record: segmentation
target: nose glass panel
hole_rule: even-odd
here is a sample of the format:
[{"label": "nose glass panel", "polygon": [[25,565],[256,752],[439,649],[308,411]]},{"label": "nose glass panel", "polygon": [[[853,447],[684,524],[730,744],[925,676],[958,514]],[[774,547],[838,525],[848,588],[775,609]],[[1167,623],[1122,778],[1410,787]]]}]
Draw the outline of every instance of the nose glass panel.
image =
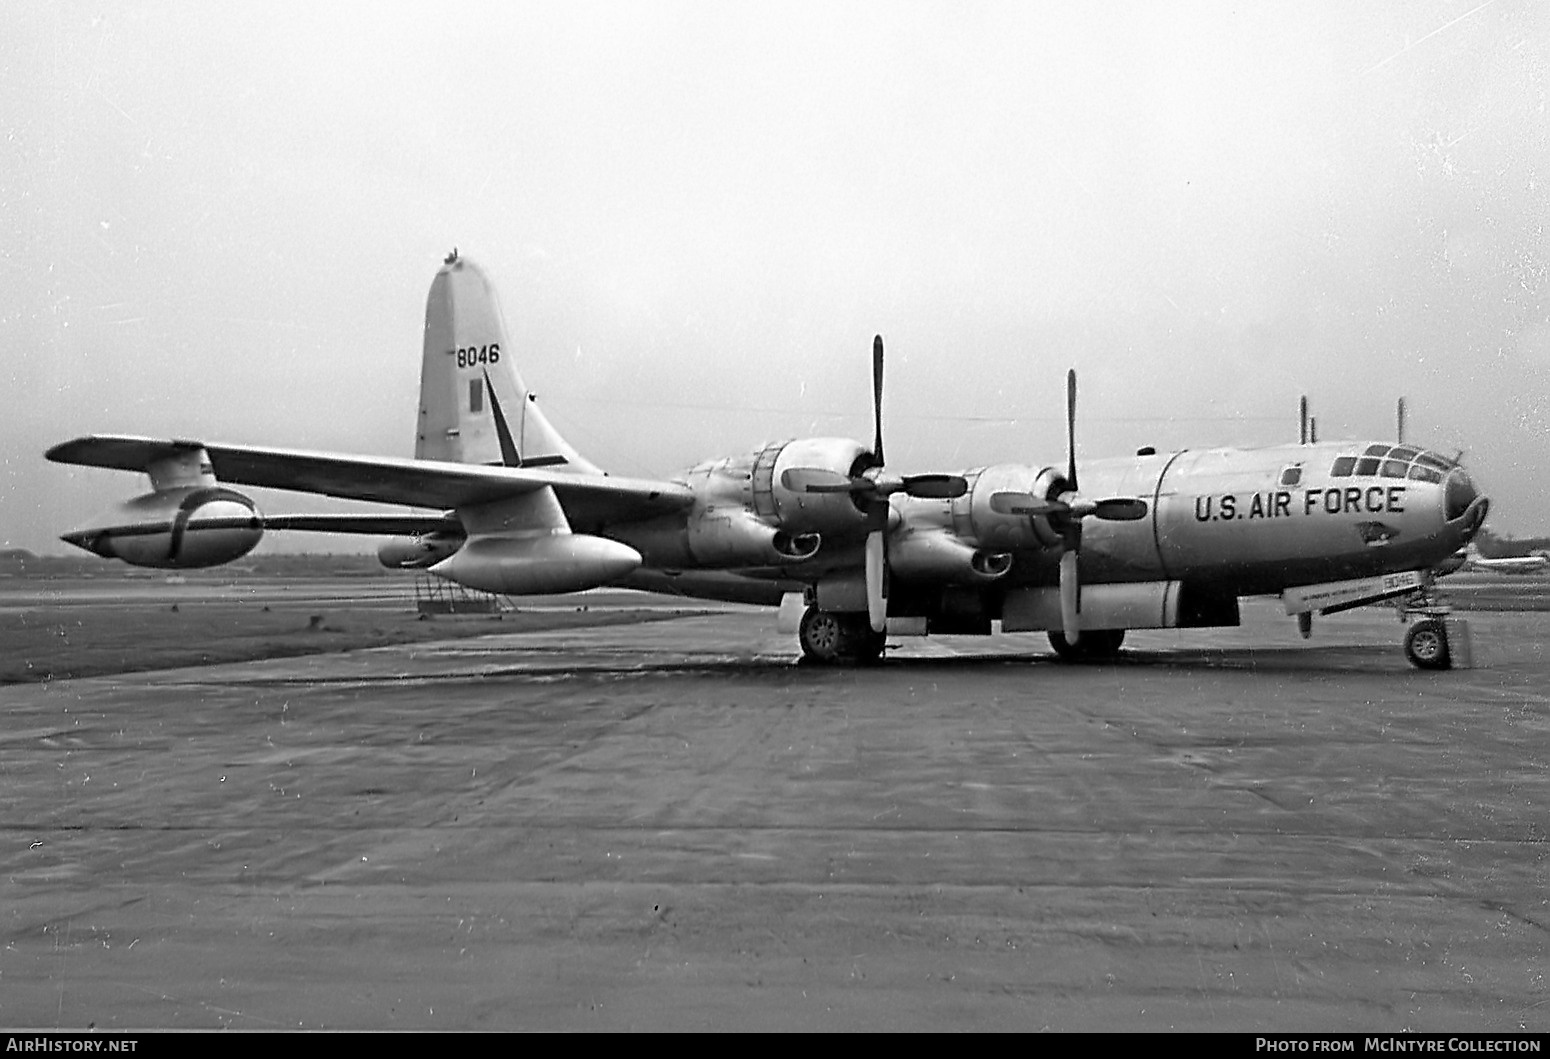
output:
[{"label": "nose glass panel", "polygon": [[1444,504],[1445,516],[1449,523],[1462,517],[1479,494],[1474,484],[1462,470],[1455,470],[1446,478]]}]

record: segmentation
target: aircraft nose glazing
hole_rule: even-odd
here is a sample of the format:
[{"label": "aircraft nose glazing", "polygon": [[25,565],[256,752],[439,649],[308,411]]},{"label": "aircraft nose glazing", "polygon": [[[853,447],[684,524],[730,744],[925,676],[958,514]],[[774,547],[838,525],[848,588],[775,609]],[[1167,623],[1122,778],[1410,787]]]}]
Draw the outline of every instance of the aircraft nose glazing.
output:
[{"label": "aircraft nose glazing", "polygon": [[1445,483],[1444,502],[1444,512],[1446,520],[1451,523],[1460,519],[1470,512],[1472,506],[1479,496],[1478,490],[1467,474],[1460,470],[1455,470],[1448,475]]}]

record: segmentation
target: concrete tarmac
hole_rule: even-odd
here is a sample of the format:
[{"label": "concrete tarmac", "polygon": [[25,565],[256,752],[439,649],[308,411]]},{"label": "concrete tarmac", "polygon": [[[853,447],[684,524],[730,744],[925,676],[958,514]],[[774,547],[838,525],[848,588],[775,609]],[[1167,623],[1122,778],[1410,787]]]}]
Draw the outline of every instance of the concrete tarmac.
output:
[{"label": "concrete tarmac", "polygon": [[1402,628],[1382,610],[1323,618],[1306,644],[1271,603],[1249,603],[1241,630],[1133,633],[1116,665],[1056,665],[1040,636],[903,640],[884,666],[854,671],[803,666],[769,614],[744,610],[630,626],[474,639],[0,689],[0,1024],[13,1028],[456,1029],[1507,1031],[1550,1029],[1546,973],[1550,702],[1549,614],[1470,613],[1476,668],[1436,674],[1412,670],[1397,647]]}]

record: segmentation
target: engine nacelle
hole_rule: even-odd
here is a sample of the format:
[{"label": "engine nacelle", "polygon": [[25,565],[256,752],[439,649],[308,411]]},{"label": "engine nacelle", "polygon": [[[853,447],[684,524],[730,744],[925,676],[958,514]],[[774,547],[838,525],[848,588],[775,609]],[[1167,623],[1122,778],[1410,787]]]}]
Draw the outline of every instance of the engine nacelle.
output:
[{"label": "engine nacelle", "polygon": [[94,527],[65,534],[61,539],[103,557],[116,558],[135,566],[176,569],[202,568],[230,562],[250,552],[263,537],[263,519],[251,499],[241,494],[218,486],[192,485],[160,490],[125,502],[94,521]]},{"label": "engine nacelle", "polygon": [[690,516],[686,527],[689,552],[701,567],[717,567],[756,565],[777,565],[804,561],[817,553],[821,545],[821,536],[815,532],[795,533],[769,525],[746,508],[738,507],[707,508]]},{"label": "engine nacelle", "polygon": [[902,580],[928,580],[962,584],[990,582],[1002,577],[1011,569],[1013,558],[1011,552],[995,552],[973,547],[947,531],[919,531],[892,538],[888,542],[887,559],[890,572]]},{"label": "engine nacelle", "polygon": [[377,555],[381,564],[391,569],[422,569],[431,567],[452,555],[461,547],[465,539],[462,535],[434,532],[427,534],[392,537],[382,543],[379,547]]},{"label": "engine nacelle", "polygon": [[561,593],[584,590],[611,583],[634,571],[643,562],[640,553],[626,544],[585,534],[541,534],[521,536],[490,535],[473,537],[449,557],[429,568],[431,573],[470,588],[499,594],[520,595]]},{"label": "engine nacelle", "polygon": [[780,448],[767,469],[763,458],[754,467],[753,490],[756,509],[762,512],[760,492],[767,490],[768,502],[783,528],[793,532],[836,534],[863,529],[866,524],[866,516],[849,492],[813,493],[786,488],[782,480],[788,470],[828,472],[836,478],[851,477],[875,465],[877,461],[868,450],[854,440],[841,438],[810,438],[791,441]]},{"label": "engine nacelle", "polygon": [[1025,465],[1000,464],[969,472],[965,476],[969,483],[969,491],[952,501],[951,512],[953,528],[959,535],[976,541],[980,546],[997,552],[1033,548],[1048,548],[1060,544],[1060,534],[1045,516],[1005,513],[993,509],[992,498],[998,493],[1029,494],[1040,499],[1053,499],[1066,490],[1065,478],[1053,468],[1041,469]]}]

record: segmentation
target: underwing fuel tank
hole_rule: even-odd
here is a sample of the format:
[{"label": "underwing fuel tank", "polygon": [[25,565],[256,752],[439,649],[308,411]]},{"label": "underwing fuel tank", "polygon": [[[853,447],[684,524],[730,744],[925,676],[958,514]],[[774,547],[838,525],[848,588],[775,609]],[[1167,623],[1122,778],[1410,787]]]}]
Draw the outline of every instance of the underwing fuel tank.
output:
[{"label": "underwing fuel tank", "polygon": [[561,593],[584,590],[608,584],[628,575],[641,565],[642,557],[635,549],[615,541],[584,534],[544,533],[520,536],[495,535],[472,537],[457,552],[430,568],[430,573],[470,588],[499,594],[522,595]]},{"label": "underwing fuel tank", "polygon": [[170,569],[204,568],[230,562],[250,552],[263,537],[263,519],[251,499],[230,489],[213,486],[193,485],[161,490],[129,500],[94,520],[93,526],[64,535],[62,540],[105,558],[116,558],[135,566]]}]

